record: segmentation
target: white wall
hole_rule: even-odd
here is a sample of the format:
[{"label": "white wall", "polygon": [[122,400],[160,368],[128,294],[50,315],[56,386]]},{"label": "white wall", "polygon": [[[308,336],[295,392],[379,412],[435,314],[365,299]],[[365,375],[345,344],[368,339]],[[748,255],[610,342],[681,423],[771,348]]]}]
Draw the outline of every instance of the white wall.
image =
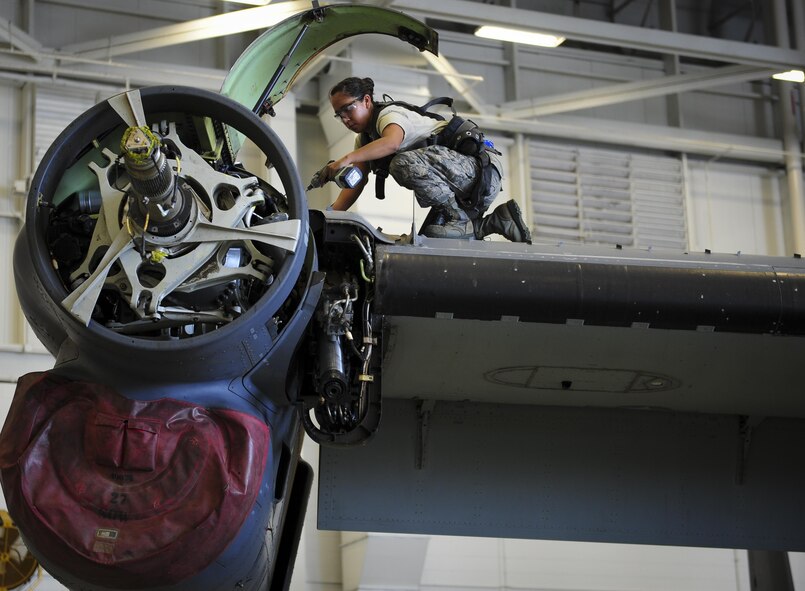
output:
[{"label": "white wall", "polygon": [[[290,591],[342,591],[342,571],[341,532],[321,531],[316,528],[317,516],[317,504],[319,483],[317,473],[314,480],[299,547],[298,554],[291,583]],[[317,470],[319,454],[318,445],[308,438],[305,439],[301,457]]]},{"label": "white wall", "polygon": [[785,179],[781,173],[767,168],[736,164],[688,160],[688,182],[690,205],[689,233],[691,250],[700,252],[709,249],[714,252],[756,254],[782,256],[793,254],[786,241],[781,191],[785,188]]},{"label": "white wall", "polygon": [[12,279],[11,254],[21,222],[20,218],[21,200],[13,185],[19,171],[19,150],[12,148],[20,144],[20,90],[14,85],[0,84],[0,135],[7,144],[0,156],[0,275],[3,279],[0,283],[0,316],[3,320],[0,324],[0,346],[20,343],[23,330]]},{"label": "white wall", "polygon": [[528,590],[574,591],[580,589],[595,591],[727,591],[749,590],[746,553],[729,550],[664,547],[523,540],[490,540],[478,538],[459,541],[452,538],[435,537],[431,539],[420,590],[427,591],[472,587],[484,589],[510,588]]},{"label": "white wall", "polygon": [[[527,540],[381,534],[344,533],[343,538],[343,590],[348,591],[406,590],[411,591],[497,591],[503,589],[532,591],[751,591],[747,553],[742,550],[649,546]],[[790,553],[790,559],[795,589],[805,589],[805,553]]]}]

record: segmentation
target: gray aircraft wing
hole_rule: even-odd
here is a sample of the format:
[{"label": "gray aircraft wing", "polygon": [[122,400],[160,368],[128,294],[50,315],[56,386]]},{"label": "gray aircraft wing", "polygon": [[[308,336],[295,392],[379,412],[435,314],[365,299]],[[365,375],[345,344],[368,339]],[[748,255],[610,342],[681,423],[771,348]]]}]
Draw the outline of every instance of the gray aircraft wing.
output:
[{"label": "gray aircraft wing", "polygon": [[805,481],[797,467],[805,457],[805,398],[802,394],[800,361],[805,354],[803,303],[805,264],[798,258],[632,251],[613,247],[551,246],[421,239],[417,244],[377,246],[376,312],[383,315],[382,393],[384,414],[375,438],[363,448],[322,448],[319,526],[327,529],[402,532],[788,550],[805,550],[805,512],[799,496]]}]

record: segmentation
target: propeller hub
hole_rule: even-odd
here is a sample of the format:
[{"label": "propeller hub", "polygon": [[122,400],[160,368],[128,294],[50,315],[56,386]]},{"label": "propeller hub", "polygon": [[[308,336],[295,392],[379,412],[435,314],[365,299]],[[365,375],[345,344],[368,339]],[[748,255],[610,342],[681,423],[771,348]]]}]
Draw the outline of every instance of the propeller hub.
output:
[{"label": "propeller hub", "polygon": [[157,218],[166,219],[172,217],[172,209],[176,207],[176,196],[174,174],[164,153],[160,148],[160,139],[146,126],[140,127],[128,127],[121,140],[121,153],[125,167],[131,179],[131,190],[137,196],[144,213]]},{"label": "propeller hub", "polygon": [[129,206],[129,218],[152,238],[172,238],[179,239],[185,234],[185,230],[195,213],[195,193],[188,183],[179,182],[172,191],[171,206],[166,210],[151,203],[144,205],[141,200],[134,199]]}]

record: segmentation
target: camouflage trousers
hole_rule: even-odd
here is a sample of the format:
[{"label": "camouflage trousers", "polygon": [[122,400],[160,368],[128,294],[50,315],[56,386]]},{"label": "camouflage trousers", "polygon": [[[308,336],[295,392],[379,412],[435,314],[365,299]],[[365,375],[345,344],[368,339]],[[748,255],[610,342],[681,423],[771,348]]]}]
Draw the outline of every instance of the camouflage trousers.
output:
[{"label": "camouflage trousers", "polygon": [[[471,190],[480,173],[480,165],[476,159],[443,146],[428,146],[426,147],[399,153],[390,161],[389,172],[398,184],[413,191],[420,206],[441,210],[452,219],[459,220],[469,219],[466,213],[461,209],[456,200],[456,192],[466,192]],[[491,205],[501,188],[501,177],[495,168],[490,185],[483,193],[484,211]]]}]

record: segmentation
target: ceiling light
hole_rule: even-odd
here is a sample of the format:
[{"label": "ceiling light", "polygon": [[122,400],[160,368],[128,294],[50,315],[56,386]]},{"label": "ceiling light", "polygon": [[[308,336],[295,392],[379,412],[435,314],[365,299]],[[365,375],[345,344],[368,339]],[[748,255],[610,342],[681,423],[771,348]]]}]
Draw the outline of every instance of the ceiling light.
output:
[{"label": "ceiling light", "polygon": [[186,33],[186,40],[205,39],[229,35],[273,26],[301,10],[305,10],[308,3],[301,0],[281,2],[267,6],[246,8],[211,17],[207,17],[187,23],[193,23],[193,30]]},{"label": "ceiling light", "polygon": [[779,73],[772,76],[774,79],[787,81],[801,83],[805,82],[805,73],[801,70],[789,70],[791,71],[783,72]]},{"label": "ceiling light", "polygon": [[521,43],[546,47],[556,47],[565,41],[565,37],[558,36],[539,32],[492,26],[481,26],[475,31],[475,35],[480,37],[511,42]]},{"label": "ceiling light", "polygon": [[222,0],[228,2],[258,6],[263,6],[268,4],[272,0]]}]

